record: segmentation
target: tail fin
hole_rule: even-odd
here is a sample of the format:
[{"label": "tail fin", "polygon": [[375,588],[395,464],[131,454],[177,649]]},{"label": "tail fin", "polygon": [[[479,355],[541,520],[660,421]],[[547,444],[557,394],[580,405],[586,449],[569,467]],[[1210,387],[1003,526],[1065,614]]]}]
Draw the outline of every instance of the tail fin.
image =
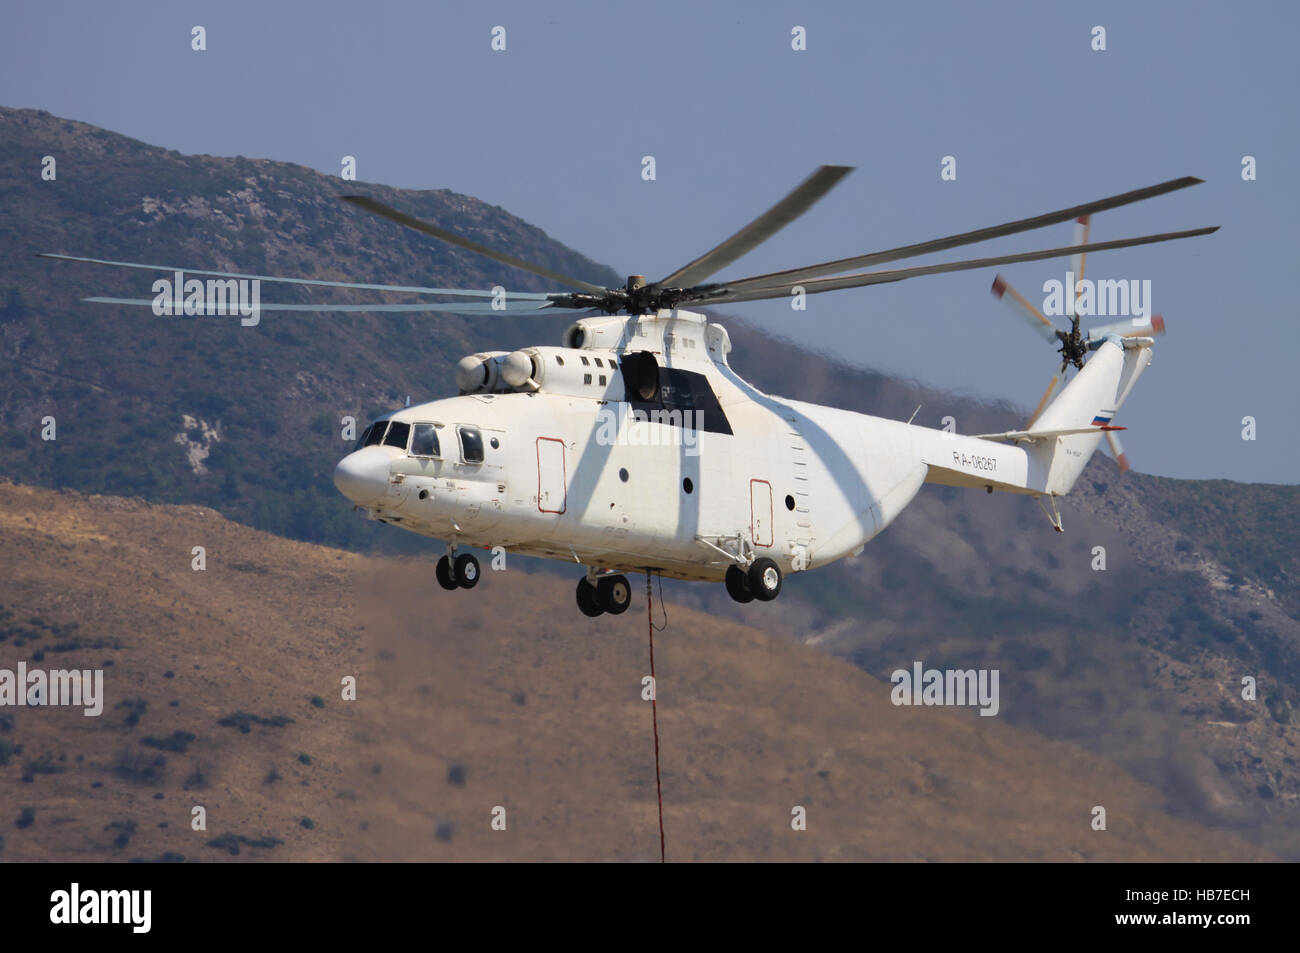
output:
[{"label": "tail fin", "polygon": [[1152,338],[1123,338],[1113,336],[1106,339],[1054,401],[1044,410],[1029,429],[1029,433],[1071,431],[1096,428],[1095,432],[1073,433],[1028,444],[1029,466],[1028,483],[1051,495],[1063,495],[1069,492],[1104,436],[1103,427],[1108,427],[1152,358]]}]

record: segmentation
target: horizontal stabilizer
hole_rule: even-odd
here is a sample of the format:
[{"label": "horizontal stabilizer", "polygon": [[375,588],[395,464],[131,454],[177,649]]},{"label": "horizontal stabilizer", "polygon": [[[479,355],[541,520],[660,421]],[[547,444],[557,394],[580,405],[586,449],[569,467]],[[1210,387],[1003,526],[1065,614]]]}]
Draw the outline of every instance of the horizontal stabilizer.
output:
[{"label": "horizontal stabilizer", "polygon": [[1124,430],[1128,428],[1118,426],[1103,425],[1080,428],[1051,430],[1011,431],[998,434],[986,434],[976,435],[977,439],[1011,443],[1034,442],[1054,439],[1060,437]]}]

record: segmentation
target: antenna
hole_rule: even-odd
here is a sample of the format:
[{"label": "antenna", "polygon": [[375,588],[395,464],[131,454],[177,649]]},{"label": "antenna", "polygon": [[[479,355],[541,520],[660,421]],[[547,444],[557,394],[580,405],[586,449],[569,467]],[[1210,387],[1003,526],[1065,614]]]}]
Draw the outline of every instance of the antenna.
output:
[{"label": "antenna", "polygon": [[913,421],[919,412],[923,405],[919,404],[911,416],[907,422],[910,425]]}]

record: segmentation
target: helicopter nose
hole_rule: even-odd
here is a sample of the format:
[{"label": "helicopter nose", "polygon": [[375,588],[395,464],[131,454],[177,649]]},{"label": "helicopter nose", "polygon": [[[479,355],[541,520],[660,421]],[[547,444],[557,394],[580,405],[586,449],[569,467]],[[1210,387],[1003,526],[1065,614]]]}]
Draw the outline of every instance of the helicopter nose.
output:
[{"label": "helicopter nose", "polygon": [[390,455],[380,446],[363,447],[340,460],[336,466],[333,477],[336,488],[345,496],[357,504],[367,505],[375,502],[384,496],[388,488]]}]

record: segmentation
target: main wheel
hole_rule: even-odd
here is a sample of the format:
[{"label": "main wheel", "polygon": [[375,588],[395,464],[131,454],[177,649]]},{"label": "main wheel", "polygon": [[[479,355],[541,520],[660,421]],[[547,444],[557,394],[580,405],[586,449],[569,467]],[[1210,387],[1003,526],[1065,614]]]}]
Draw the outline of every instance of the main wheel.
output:
[{"label": "main wheel", "polygon": [[779,595],[782,585],[782,575],[779,567],[774,561],[766,557],[761,557],[752,564],[748,572],[748,579],[749,587],[756,598],[762,601],[772,601]]},{"label": "main wheel", "polygon": [[603,576],[598,580],[596,588],[596,600],[604,611],[614,614],[620,614],[626,611],[630,605],[631,597],[631,587],[626,577],[622,575]]},{"label": "main wheel", "polygon": [[600,615],[605,611],[598,602],[596,590],[585,576],[578,581],[576,593],[577,604],[581,612],[588,617],[595,617]]},{"label": "main wheel", "polygon": [[448,556],[444,555],[438,561],[436,567],[435,574],[438,584],[445,590],[453,590],[459,587],[454,577],[451,562]]},{"label": "main wheel", "polygon": [[725,585],[728,593],[737,603],[748,603],[754,599],[754,593],[750,590],[748,579],[744,571],[735,565],[731,565],[726,572]]},{"label": "main wheel", "polygon": [[454,564],[456,581],[461,588],[471,589],[478,583],[480,576],[480,568],[479,563],[475,556],[469,553],[463,553],[457,557]]}]

